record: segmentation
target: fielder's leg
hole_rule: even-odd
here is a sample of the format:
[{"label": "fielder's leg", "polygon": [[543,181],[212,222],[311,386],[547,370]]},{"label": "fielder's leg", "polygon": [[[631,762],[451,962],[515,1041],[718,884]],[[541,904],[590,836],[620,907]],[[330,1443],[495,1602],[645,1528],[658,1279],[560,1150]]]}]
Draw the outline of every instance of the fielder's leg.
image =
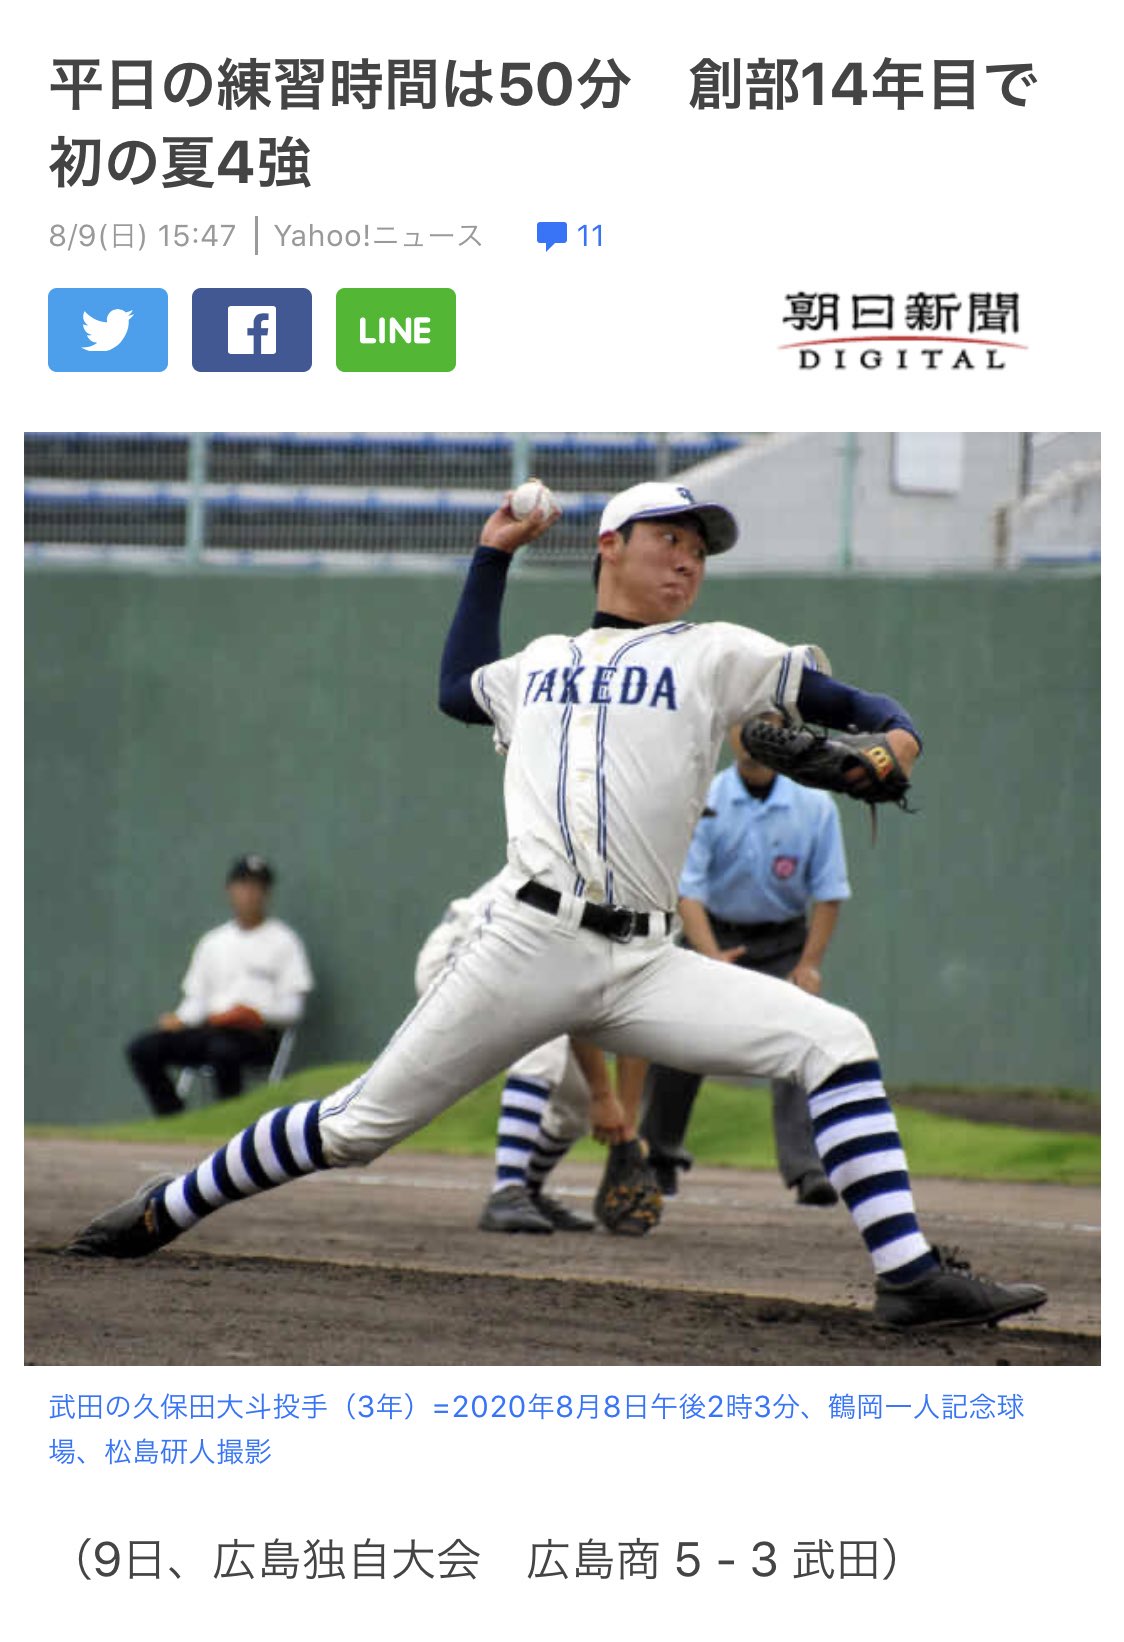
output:
[{"label": "fielder's leg", "polygon": [[[795,1190],[797,1204],[809,1206],[831,1206],[838,1202],[838,1194],[826,1176],[814,1140],[807,1097],[802,1087],[795,1080],[775,1078],[771,1082],[772,1117],[779,1172],[785,1186]],[[740,959],[739,966],[786,981],[797,963],[803,942],[792,949],[755,962],[749,954]]]},{"label": "fielder's leg", "polygon": [[[575,1213],[544,1189],[550,1175],[572,1146],[590,1130],[593,1099],[588,1065],[567,1037],[565,1065],[553,1089],[526,1161],[526,1182],[533,1205],[558,1230],[573,1232],[593,1231],[594,1221]],[[623,1138],[609,1146],[609,1158],[621,1158],[626,1152],[641,1152],[636,1128],[646,1063],[619,1056],[616,1067],[617,1096],[624,1120]],[[660,1202],[654,1186],[647,1192],[635,1189],[627,1216],[619,1213],[611,1225],[602,1215],[604,1181],[595,1198],[594,1212],[612,1231],[648,1230],[658,1222]],[[520,1064],[525,1069],[534,1059],[533,1055]]]},{"label": "fielder's leg", "polygon": [[543,1120],[554,1094],[565,1079],[572,1056],[568,1038],[560,1037],[531,1051],[510,1068],[502,1094],[495,1155],[495,1174],[492,1189],[478,1222],[482,1230],[507,1233],[549,1234],[556,1229],[552,1218],[535,1200],[543,1182],[539,1172],[543,1157],[554,1150],[543,1130]]},{"label": "fielder's leg", "polygon": [[589,1131],[591,1096],[589,1084],[568,1037],[564,1041],[566,1054],[562,1071],[553,1088],[527,1160],[526,1182],[535,1206],[551,1223],[555,1230],[570,1232],[588,1232],[593,1230],[593,1221],[586,1216],[578,1214],[546,1192],[545,1187],[550,1174],[575,1143]]},{"label": "fielder's leg", "polygon": [[786,1187],[795,1189],[797,1203],[810,1206],[830,1206],[838,1202],[838,1193],[827,1178],[814,1140],[807,1097],[798,1083],[789,1079],[772,1079],[771,1084],[772,1113],[779,1172]]},{"label": "fielder's leg", "polygon": [[654,1065],[649,1069],[644,1096],[644,1112],[639,1132],[647,1145],[650,1159],[663,1196],[676,1197],[678,1172],[690,1169],[692,1158],[683,1145],[696,1097],[703,1081],[699,1074],[663,1065]]}]

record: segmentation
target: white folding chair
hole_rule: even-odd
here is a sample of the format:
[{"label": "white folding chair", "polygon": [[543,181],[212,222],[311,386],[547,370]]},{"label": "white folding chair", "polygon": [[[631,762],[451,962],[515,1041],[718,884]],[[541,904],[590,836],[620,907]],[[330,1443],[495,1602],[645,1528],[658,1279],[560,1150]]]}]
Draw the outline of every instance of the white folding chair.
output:
[{"label": "white folding chair", "polygon": [[[252,1067],[245,1068],[251,1084],[263,1082],[271,1086],[281,1081],[286,1074],[293,1054],[297,1037],[297,1026],[291,1025],[283,1029],[274,1057],[267,1070],[264,1079],[254,1075],[265,1069]],[[182,1067],[176,1080],[176,1092],[181,1101],[187,1101],[197,1081],[202,1079],[213,1086],[214,1080],[213,1068],[205,1064],[198,1067]]]}]

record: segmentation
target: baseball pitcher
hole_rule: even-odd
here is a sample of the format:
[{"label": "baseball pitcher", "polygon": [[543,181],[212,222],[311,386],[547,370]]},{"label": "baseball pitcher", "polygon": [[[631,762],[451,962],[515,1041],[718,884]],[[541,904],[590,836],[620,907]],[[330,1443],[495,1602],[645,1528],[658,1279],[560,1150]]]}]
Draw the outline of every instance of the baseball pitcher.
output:
[{"label": "baseball pitcher", "polygon": [[855,1014],[779,980],[682,950],[670,938],[682,864],[727,731],[772,710],[782,713],[798,739],[776,729],[753,749],[768,762],[773,751],[788,774],[813,780],[871,802],[903,798],[921,743],[907,712],[894,700],[832,680],[823,651],[725,622],[689,621],[711,555],[729,550],[738,536],[734,516],[673,483],[641,483],[610,500],[599,523],[596,615],[583,633],[543,635],[514,655],[503,656],[499,619],[513,553],[550,527],[557,514],[516,519],[507,497],[484,526],[443,651],[439,699],[444,713],[491,730],[505,757],[508,864],[482,921],[366,1072],[328,1097],[269,1112],[183,1176],[156,1181],[88,1226],[71,1247],[78,1253],[124,1257],[147,1255],[222,1207],[315,1170],[368,1163],[534,1047],[564,1034],[590,1040],[606,1050],[706,1074],[792,1079],[807,1092],[815,1142],[825,1173],[842,1198],[873,1266],[875,1322],[893,1328],[990,1322],[1041,1306],[1047,1295],[1038,1285],[991,1283],[932,1247],[918,1224],[908,1170],[871,1032]]}]

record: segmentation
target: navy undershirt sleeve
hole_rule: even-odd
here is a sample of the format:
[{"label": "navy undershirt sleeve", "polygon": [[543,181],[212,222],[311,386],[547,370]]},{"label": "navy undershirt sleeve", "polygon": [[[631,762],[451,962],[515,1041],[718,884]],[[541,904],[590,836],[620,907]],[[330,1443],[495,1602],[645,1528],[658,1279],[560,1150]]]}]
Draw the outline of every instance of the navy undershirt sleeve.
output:
[{"label": "navy undershirt sleeve", "polygon": [[866,692],[823,673],[806,668],[802,676],[797,702],[800,714],[807,721],[830,728],[864,731],[881,731],[897,728],[907,731],[920,742],[920,737],[907,712],[896,700],[886,695]]},{"label": "navy undershirt sleeve", "polygon": [[472,675],[480,667],[498,659],[501,655],[500,616],[512,555],[495,548],[479,546],[474,554],[448,634],[442,655],[438,702],[442,712],[463,722],[489,725],[491,721],[477,703],[471,688]]}]

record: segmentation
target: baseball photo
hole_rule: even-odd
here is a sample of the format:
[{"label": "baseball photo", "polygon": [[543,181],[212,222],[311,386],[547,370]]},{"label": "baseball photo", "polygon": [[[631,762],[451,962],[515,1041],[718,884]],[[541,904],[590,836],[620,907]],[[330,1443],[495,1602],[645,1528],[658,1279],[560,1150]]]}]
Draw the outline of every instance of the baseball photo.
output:
[{"label": "baseball photo", "polygon": [[26,1360],[30,1365],[285,1364],[1020,1366],[1099,1362],[1099,765],[1100,437],[1094,433],[955,432],[228,433],[29,433],[25,440],[26,780]]}]

